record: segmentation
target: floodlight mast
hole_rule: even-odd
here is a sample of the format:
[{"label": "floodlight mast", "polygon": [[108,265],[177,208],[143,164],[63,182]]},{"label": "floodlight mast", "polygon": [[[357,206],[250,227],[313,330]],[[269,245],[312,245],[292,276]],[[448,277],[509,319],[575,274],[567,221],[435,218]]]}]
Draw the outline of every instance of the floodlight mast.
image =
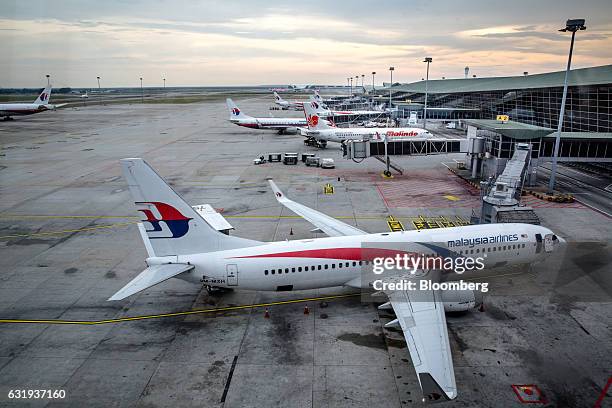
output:
[{"label": "floodlight mast", "polygon": [[555,140],[554,150],[551,168],[551,174],[549,182],[548,191],[551,195],[553,193],[555,185],[557,163],[560,144],[560,140],[567,96],[568,84],[568,77],[571,65],[575,35],[577,31],[586,30],[585,21],[584,19],[568,19],[566,23],[566,27],[559,30],[561,32],[570,32],[572,33],[568,58],[564,82],[563,92],[558,124]]},{"label": "floodlight mast", "polygon": [[427,119],[427,113],[428,91],[428,82],[429,70],[429,66],[432,61],[432,57],[426,57],[423,62],[427,63],[427,67],[425,83],[425,98],[424,105],[423,124],[423,128],[426,129]]}]

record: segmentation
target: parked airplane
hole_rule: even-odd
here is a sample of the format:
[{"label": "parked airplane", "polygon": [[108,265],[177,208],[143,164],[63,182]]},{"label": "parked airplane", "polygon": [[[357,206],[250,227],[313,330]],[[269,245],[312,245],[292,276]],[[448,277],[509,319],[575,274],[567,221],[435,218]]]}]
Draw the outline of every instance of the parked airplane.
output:
[{"label": "parked airplane", "polygon": [[315,110],[319,111],[328,116],[356,116],[365,115],[370,116],[374,115],[379,116],[385,115],[387,112],[384,111],[381,106],[379,110],[335,110],[329,109],[327,105],[321,102],[320,103],[316,96],[310,96],[309,100]]},{"label": "parked airplane", "polygon": [[362,140],[364,139],[377,140],[409,140],[416,138],[428,138],[433,136],[430,132],[421,128],[401,128],[385,127],[381,128],[377,127],[363,128],[337,128],[333,122],[323,119],[317,110],[318,106],[317,102],[304,104],[304,110],[307,121],[308,129],[302,129],[302,133],[309,138],[314,139],[324,148],[327,142],[343,143],[347,140]]},{"label": "parked airplane", "polygon": [[49,104],[50,95],[53,87],[49,86],[44,89],[33,103],[22,103],[0,104],[0,116],[5,118],[3,120],[12,120],[12,116],[29,115],[49,110],[52,110],[63,106],[67,104],[53,105]]},{"label": "parked airplane", "polygon": [[226,104],[230,113],[229,121],[239,126],[257,129],[269,129],[278,130],[278,134],[289,133],[296,133],[298,127],[304,127],[307,123],[305,118],[260,118],[252,117],[243,113],[233,101],[232,99],[228,98],[226,100]]},{"label": "parked airplane", "polygon": [[[287,291],[342,286],[367,288],[369,283],[361,281],[363,265],[369,264],[393,243],[403,243],[407,253],[440,256],[450,255],[457,259],[476,253],[487,254],[482,263],[488,270],[500,265],[526,264],[543,260],[556,250],[560,241],[548,228],[529,224],[487,224],[439,229],[428,231],[406,231],[370,234],[291,200],[270,180],[277,201],[308,221],[330,237],[291,241],[263,242],[226,235],[218,231],[218,220],[207,221],[209,214],[197,211],[184,201],[142,158],[121,159],[122,171],[138,210],[144,215],[144,220],[137,225],[148,255],[146,262],[148,267],[107,300],[120,300],[174,277],[209,287],[236,288],[265,291]],[[378,307],[382,309],[394,309],[397,319],[386,326],[401,327],[425,397],[431,400],[448,400],[458,396],[444,310],[468,310],[476,306],[476,296],[473,290],[444,291],[437,289],[426,289],[415,293],[409,290],[384,290],[390,301]]]},{"label": "parked airplane", "polygon": [[80,98],[84,99],[88,99],[89,97],[88,93],[87,92],[86,90],[85,93],[81,95],[80,94]]},{"label": "parked airplane", "polygon": [[274,93],[275,103],[283,109],[302,110],[302,105],[303,107],[304,102],[298,101],[289,101],[285,100],[275,91]]}]

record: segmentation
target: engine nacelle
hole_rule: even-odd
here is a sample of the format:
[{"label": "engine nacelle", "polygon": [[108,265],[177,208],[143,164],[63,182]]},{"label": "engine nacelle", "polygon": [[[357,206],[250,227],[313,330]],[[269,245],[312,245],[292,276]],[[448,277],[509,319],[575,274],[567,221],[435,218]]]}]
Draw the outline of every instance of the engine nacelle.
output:
[{"label": "engine nacelle", "polygon": [[289,127],[285,129],[285,133],[290,134],[297,134],[298,132],[298,128],[296,127]]},{"label": "engine nacelle", "polygon": [[473,290],[454,290],[456,291],[443,290],[441,294],[445,312],[457,312],[466,311],[478,307],[482,303],[482,299],[477,299],[477,296]]}]

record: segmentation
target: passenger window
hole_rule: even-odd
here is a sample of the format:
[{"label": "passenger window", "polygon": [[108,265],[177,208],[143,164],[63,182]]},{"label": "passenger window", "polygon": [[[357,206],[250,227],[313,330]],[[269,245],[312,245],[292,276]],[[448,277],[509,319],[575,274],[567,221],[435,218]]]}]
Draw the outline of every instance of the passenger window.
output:
[{"label": "passenger window", "polygon": [[328,269],[328,264],[325,264],[324,267],[324,269]]},{"label": "passenger window", "polygon": [[286,268],[285,271],[286,274],[289,273],[289,268]]},{"label": "passenger window", "polygon": [[353,267],[355,267],[357,264],[358,263],[354,261],[353,263]]},{"label": "passenger window", "polygon": [[302,267],[298,267],[298,272],[302,272]]},{"label": "passenger window", "polygon": [[275,270],[271,270],[271,274],[275,275],[273,274],[275,274]]},{"label": "passenger window", "polygon": [[268,270],[265,270],[264,273],[266,275],[268,275]]},{"label": "passenger window", "polygon": [[479,253],[480,251],[480,249],[478,249],[477,248],[476,253]]},{"label": "passenger window", "polygon": [[362,261],[359,261],[359,265],[361,266],[362,265]]},{"label": "passenger window", "polygon": [[295,273],[296,269],[294,266],[292,269],[292,273]]},{"label": "passenger window", "polygon": [[345,264],[345,267],[349,267],[350,265],[349,261],[348,263],[347,261]]},{"label": "passenger window", "polygon": [[319,266],[318,264],[318,270],[321,270],[322,269],[320,264]]},{"label": "passenger window", "polygon": [[335,269],[335,264],[331,264],[331,268],[334,269]]}]

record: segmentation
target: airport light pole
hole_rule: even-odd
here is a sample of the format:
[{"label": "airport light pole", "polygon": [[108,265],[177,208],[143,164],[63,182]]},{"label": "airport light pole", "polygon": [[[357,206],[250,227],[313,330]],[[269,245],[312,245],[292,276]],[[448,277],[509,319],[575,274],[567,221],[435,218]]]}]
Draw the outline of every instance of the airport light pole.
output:
[{"label": "airport light pole", "polygon": [[355,93],[357,94],[358,83],[359,75],[356,75],[355,78]]},{"label": "airport light pole", "polygon": [[361,75],[362,79],[362,87],[364,87],[364,82],[365,74],[363,74]]},{"label": "airport light pole", "polygon": [[551,172],[548,189],[550,194],[552,194],[554,189],[555,184],[557,161],[559,150],[561,133],[563,124],[563,121],[568,89],[568,77],[570,70],[576,31],[586,30],[585,21],[584,19],[568,19],[566,22],[566,27],[558,31],[565,32],[569,31],[572,33],[571,38],[568,60],[565,75],[562,99],[556,136],[555,141]]},{"label": "airport light pole", "polygon": [[432,57],[426,57],[424,61],[422,61],[427,63],[427,67],[425,83],[425,94],[424,111],[423,120],[424,120],[423,124],[423,128],[426,129],[427,117],[427,113],[428,91],[428,82],[429,70],[429,66],[432,61]]},{"label": "airport light pole", "polygon": [[391,100],[392,102],[392,94],[391,89],[393,85],[393,75],[394,67],[392,66],[390,67],[389,68],[391,81],[389,91],[389,109],[392,109],[392,105]]},{"label": "airport light pole", "polygon": [[352,77],[348,78],[350,79],[350,96],[354,95],[353,94],[353,79]]},{"label": "airport light pole", "polygon": [[166,84],[166,80],[167,79],[163,78],[163,86],[165,92]]},{"label": "airport light pole", "polygon": [[144,103],[144,98],[143,83],[143,79],[144,78],[140,77],[141,93],[141,103]]},{"label": "airport light pole", "polygon": [[376,73],[374,70],[372,73],[372,89],[374,92],[375,88],[375,77]]},{"label": "airport light pole", "polygon": [[50,75],[48,74],[46,74],[47,82],[47,87],[51,86],[50,85]]},{"label": "airport light pole", "polygon": [[99,90],[98,97],[100,98],[102,97],[101,93],[100,80],[100,76],[97,76],[98,92]]}]

